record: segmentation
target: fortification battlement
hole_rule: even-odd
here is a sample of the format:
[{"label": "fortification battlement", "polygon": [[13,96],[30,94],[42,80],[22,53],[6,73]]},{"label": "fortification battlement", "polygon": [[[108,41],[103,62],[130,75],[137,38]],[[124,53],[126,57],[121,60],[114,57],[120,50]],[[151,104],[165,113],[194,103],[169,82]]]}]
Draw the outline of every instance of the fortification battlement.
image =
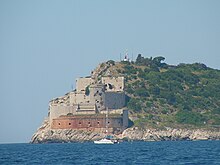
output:
[{"label": "fortification battlement", "polygon": [[121,109],[125,106],[124,80],[124,77],[102,77],[98,83],[93,77],[85,77],[83,78],[77,78],[76,83],[76,90],[68,93],[64,96],[53,99],[50,103],[49,109],[49,113],[50,123],[55,119],[61,116],[64,116],[70,114],[74,115],[87,114],[87,115],[92,114],[99,114],[108,108],[109,111]]},{"label": "fortification battlement", "polygon": [[102,77],[101,82],[102,80],[102,84],[104,84],[106,88],[106,91],[117,92],[123,92],[124,90],[124,77]]},{"label": "fortification battlement", "polygon": [[76,83],[76,93],[86,93],[86,88],[88,88],[93,85],[93,86],[104,85],[106,91],[112,91],[116,92],[120,91],[120,92],[124,91],[124,77],[102,77],[101,80],[101,84],[100,83],[96,83],[95,79],[94,79],[90,77],[85,77],[87,78],[77,78]]}]

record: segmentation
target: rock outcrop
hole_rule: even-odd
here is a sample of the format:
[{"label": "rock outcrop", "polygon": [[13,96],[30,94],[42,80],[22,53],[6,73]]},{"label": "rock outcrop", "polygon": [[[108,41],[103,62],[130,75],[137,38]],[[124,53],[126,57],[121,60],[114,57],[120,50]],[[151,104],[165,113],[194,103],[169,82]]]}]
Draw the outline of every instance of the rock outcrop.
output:
[{"label": "rock outcrop", "polygon": [[140,129],[136,127],[132,128],[129,128],[124,131],[122,135],[122,136],[128,138],[126,139],[134,140],[153,141],[175,140],[220,140],[220,132],[218,131],[210,131],[202,129],[183,129],[167,128],[163,130],[153,129]]},{"label": "rock outcrop", "polygon": [[[201,129],[181,129],[167,128],[163,130],[153,129],[140,129],[136,127],[132,127],[125,130],[122,134],[118,135],[114,135],[119,139],[122,139],[142,141],[154,141],[177,140],[220,140],[220,132],[218,131],[212,131]],[[79,142],[92,141],[103,138],[105,135],[104,133],[88,132],[83,131],[79,130],[67,129],[50,129],[49,122],[46,118],[42,125],[33,136],[31,140],[31,143],[43,143],[66,142]]]},{"label": "rock outcrop", "polygon": [[91,141],[103,138],[105,135],[104,133],[88,132],[80,130],[66,129],[50,129],[49,120],[47,119],[46,118],[42,125],[36,132],[32,137],[31,142],[32,143],[50,143],[73,142],[80,142]]}]

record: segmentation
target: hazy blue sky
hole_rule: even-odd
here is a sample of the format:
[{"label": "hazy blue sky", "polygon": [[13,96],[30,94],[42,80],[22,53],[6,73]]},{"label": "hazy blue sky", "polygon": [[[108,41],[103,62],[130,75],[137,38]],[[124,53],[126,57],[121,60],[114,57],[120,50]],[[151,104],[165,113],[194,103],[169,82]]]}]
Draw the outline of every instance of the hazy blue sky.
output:
[{"label": "hazy blue sky", "polygon": [[201,62],[213,68],[220,69],[220,0],[214,0],[107,0],[34,0],[0,0],[0,103],[0,143],[23,142],[28,142],[32,135],[41,124],[48,112],[48,104],[49,100],[55,97],[61,96],[71,90],[71,85],[75,84],[76,77],[89,75],[91,70],[93,70],[99,63],[110,59],[119,60],[120,53],[124,54],[126,50],[136,58],[137,54],[140,53],[146,57],[162,55],[167,58],[165,62],[171,64]]}]

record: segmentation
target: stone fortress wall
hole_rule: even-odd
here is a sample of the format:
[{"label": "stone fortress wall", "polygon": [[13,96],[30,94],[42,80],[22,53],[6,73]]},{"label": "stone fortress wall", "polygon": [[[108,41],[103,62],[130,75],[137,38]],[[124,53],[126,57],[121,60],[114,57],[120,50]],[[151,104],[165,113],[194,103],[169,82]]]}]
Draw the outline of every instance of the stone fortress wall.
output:
[{"label": "stone fortress wall", "polygon": [[[108,133],[109,132],[112,132],[117,133],[123,131],[123,118],[120,116],[110,116],[108,117],[110,118],[106,119],[104,114],[102,115],[95,115],[79,116],[81,115],[73,116],[61,116],[60,118],[54,119],[53,123],[52,124],[53,129],[76,129],[88,131],[95,131],[100,132],[98,131],[105,132],[107,128]],[[107,123],[107,127],[106,129],[106,125]]]},{"label": "stone fortress wall", "polygon": [[125,96],[124,92],[106,92],[105,95],[105,107],[108,107],[110,109],[120,109],[124,107],[125,105]]},{"label": "stone fortress wall", "polygon": [[101,78],[102,84],[104,84],[106,87],[106,91],[111,92],[123,92],[124,90],[124,77],[103,77]]},{"label": "stone fortress wall", "polygon": [[[114,115],[114,118],[109,116],[111,121],[110,127],[112,127],[112,131],[116,129],[123,130],[127,126],[128,122],[128,115],[126,111],[122,111],[122,109],[125,105],[124,79],[124,77],[102,77],[99,81],[93,77],[87,77],[85,78],[78,78],[76,81],[76,90],[70,92],[64,96],[52,100],[49,105],[49,113],[50,125],[52,129],[66,129],[70,128],[81,129],[81,128],[85,129],[89,128],[90,129],[96,130],[99,128],[103,128],[104,118],[99,116],[107,113],[111,114],[111,111],[115,111],[122,112]],[[85,125],[80,122],[83,117],[87,124]],[[88,127],[87,123],[92,123],[90,127]],[[95,115],[96,117],[91,118],[91,115]],[[81,125],[78,124],[81,123]]]},{"label": "stone fortress wall", "polygon": [[86,78],[77,78],[76,83],[76,92],[78,93],[82,93],[80,92],[84,93],[85,92],[85,88],[90,85],[93,84],[94,79],[90,78],[92,77],[88,77]]}]

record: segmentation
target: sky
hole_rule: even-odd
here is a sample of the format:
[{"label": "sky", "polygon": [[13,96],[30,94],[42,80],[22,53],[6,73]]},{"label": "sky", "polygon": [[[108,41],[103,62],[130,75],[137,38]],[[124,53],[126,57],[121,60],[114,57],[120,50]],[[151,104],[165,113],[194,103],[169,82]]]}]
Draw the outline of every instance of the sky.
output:
[{"label": "sky", "polygon": [[139,53],[146,57],[164,56],[166,58],[165,62],[169,64],[190,63],[199,62],[216,69],[220,69],[219,63],[220,59],[220,0],[214,0],[113,0],[22,0],[0,0],[0,143],[25,143],[29,142],[33,134],[42,123],[48,112],[48,102],[53,98],[61,96],[70,91],[73,85],[75,88],[75,78],[88,76],[93,69],[100,63],[111,59],[116,61],[120,60],[120,53],[123,57],[127,50],[130,58],[136,59]]}]

